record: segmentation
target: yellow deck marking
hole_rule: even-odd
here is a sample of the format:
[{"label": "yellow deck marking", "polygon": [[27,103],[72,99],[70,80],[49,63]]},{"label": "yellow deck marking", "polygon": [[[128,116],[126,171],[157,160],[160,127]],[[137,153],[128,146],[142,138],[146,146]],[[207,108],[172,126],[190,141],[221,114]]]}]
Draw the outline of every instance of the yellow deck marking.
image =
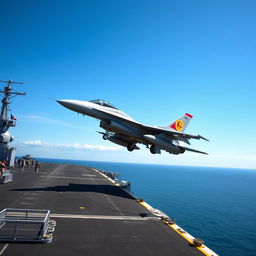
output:
[{"label": "yellow deck marking", "polygon": [[[168,224],[169,228],[170,227],[184,238],[189,242],[192,244],[194,244],[192,240],[187,237],[186,235],[190,235],[191,236],[190,234],[185,231],[183,232],[185,233],[180,232],[179,229],[180,229],[181,231],[180,227],[175,224]],[[205,251],[206,247],[209,251],[210,250],[209,248],[203,245],[199,246],[195,246],[195,248],[196,248],[206,255],[209,256],[214,256],[212,255],[216,256],[217,254],[213,252],[209,253]]]},{"label": "yellow deck marking", "polygon": [[[175,224],[168,224],[169,228],[170,227],[184,238],[190,243],[193,245],[194,245],[193,241],[187,236],[189,236],[193,238],[193,239],[195,238],[185,231],[183,233],[178,230],[184,230],[182,229],[177,225]],[[211,249],[204,245],[200,245],[202,246],[195,246],[195,248],[196,248],[201,251],[201,252],[207,256],[218,256],[218,254],[217,254],[211,250]],[[136,201],[153,214],[155,215],[156,214],[152,211],[156,210],[148,204],[144,201],[143,201],[138,200]],[[99,171],[97,169],[93,168],[94,170],[106,178],[111,182],[117,186],[121,186],[117,184],[113,181],[113,180],[105,175]],[[124,191],[128,193],[125,189]]]},{"label": "yellow deck marking", "polygon": [[[186,236],[188,235],[192,237],[190,234],[185,231],[183,233],[178,230],[181,230],[182,232],[183,228],[182,230],[178,225],[174,224],[168,224],[168,226],[172,228],[175,231],[189,242],[189,243],[194,244],[192,240]],[[212,251],[207,247],[203,245],[202,246],[194,247],[196,248],[201,251],[201,252],[207,256],[217,256],[217,254]],[[150,211],[154,209],[147,203],[145,201],[141,202],[138,200],[139,203],[145,208]],[[204,250],[208,250],[212,252],[209,253]],[[165,223],[167,224],[166,221]]]}]

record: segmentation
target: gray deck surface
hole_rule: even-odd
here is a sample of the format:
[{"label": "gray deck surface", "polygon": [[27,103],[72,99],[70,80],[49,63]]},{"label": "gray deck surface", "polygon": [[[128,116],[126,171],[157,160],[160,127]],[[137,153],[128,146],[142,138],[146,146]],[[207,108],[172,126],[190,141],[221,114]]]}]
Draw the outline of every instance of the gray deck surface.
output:
[{"label": "gray deck surface", "polygon": [[[7,247],[5,243],[0,243],[0,255],[18,256],[23,255],[63,255],[84,255],[133,255],[158,255],[186,255],[204,255],[176,232],[155,217],[136,201],[118,187],[90,168],[73,165],[60,165],[43,163],[38,174],[34,174],[32,167],[25,169],[23,173],[18,169],[14,169],[14,181],[0,186],[0,209],[9,208],[50,209],[51,214],[67,214],[65,218],[55,217],[50,218],[57,221],[52,243],[44,244],[10,243]],[[83,215],[79,218],[67,218],[72,215]]]}]

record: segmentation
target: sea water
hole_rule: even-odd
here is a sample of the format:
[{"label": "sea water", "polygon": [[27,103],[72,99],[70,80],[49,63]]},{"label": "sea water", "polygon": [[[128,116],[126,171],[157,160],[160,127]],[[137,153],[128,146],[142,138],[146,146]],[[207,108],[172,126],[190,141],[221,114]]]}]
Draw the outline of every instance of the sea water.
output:
[{"label": "sea water", "polygon": [[120,178],[131,182],[132,191],[137,197],[142,198],[153,207],[159,209],[176,220],[177,224],[194,236],[203,239],[208,247],[218,254],[225,256],[256,256],[256,188],[256,170],[218,168],[173,166],[120,163],[51,159],[38,159],[41,161],[48,162],[78,164],[92,167],[107,171],[116,172],[120,174]]}]

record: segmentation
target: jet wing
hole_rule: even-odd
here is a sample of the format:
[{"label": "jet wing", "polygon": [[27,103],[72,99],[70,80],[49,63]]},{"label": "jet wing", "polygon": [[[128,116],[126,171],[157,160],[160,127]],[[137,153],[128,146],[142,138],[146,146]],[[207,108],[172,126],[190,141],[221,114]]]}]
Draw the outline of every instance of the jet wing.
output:
[{"label": "jet wing", "polygon": [[[210,141],[208,139],[200,135],[193,135],[180,132],[162,127],[152,126],[144,125],[134,120],[127,117],[119,116],[118,117],[115,115],[109,112],[107,113],[116,119],[117,118],[123,120],[128,123],[129,123],[134,127],[138,128],[142,134],[164,134],[173,138],[174,139],[183,141],[187,139],[202,139],[208,141]],[[96,110],[103,113],[106,113],[106,112],[100,110]]]},{"label": "jet wing", "polygon": [[163,127],[147,126],[143,125],[143,129],[144,128],[146,132],[158,134],[164,134],[168,136],[170,136],[177,140],[181,140],[184,141],[184,137],[186,139],[202,139],[208,141],[209,141],[208,139],[200,135],[193,135],[185,133],[183,133],[176,131],[168,129],[167,129]]},{"label": "jet wing", "polygon": [[186,147],[180,146],[179,144],[179,148],[181,148],[187,151],[189,151],[199,153],[208,155],[208,153],[201,151]]}]

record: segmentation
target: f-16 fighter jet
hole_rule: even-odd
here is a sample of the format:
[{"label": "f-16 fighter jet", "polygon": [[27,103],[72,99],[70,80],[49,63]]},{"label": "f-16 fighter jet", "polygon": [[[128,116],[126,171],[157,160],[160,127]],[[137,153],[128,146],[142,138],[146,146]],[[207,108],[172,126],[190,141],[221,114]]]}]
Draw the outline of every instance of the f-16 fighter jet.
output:
[{"label": "f-16 fighter jet", "polygon": [[207,141],[209,140],[199,135],[192,135],[183,132],[192,118],[192,115],[187,113],[166,127],[154,126],[145,125],[136,121],[132,118],[106,101],[98,99],[98,100],[85,101],[77,100],[57,100],[58,103],[67,108],[73,111],[96,118],[96,119],[100,120],[100,127],[106,131],[104,132],[98,132],[103,135],[103,139],[125,147],[130,151],[141,149],[137,146],[138,142],[147,146],[152,154],[160,154],[162,149],[172,154],[181,154],[186,151],[190,151],[203,154],[207,154],[207,153],[193,149],[184,146],[185,143],[190,145],[189,139],[202,139]]}]

